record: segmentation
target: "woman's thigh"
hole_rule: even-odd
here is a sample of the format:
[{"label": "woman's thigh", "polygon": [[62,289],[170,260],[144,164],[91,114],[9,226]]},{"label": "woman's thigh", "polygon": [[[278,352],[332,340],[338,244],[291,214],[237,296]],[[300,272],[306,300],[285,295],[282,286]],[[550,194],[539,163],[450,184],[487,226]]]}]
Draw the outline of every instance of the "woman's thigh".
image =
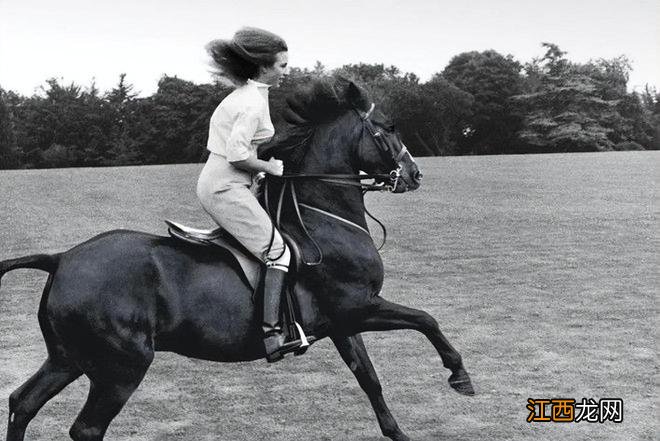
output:
[{"label": "woman's thigh", "polygon": [[283,248],[283,241],[277,230],[273,239],[273,225],[271,219],[248,188],[241,185],[213,193],[201,200],[203,206],[217,224],[227,231],[260,260],[266,261],[266,255],[273,240],[271,252],[280,252]]}]

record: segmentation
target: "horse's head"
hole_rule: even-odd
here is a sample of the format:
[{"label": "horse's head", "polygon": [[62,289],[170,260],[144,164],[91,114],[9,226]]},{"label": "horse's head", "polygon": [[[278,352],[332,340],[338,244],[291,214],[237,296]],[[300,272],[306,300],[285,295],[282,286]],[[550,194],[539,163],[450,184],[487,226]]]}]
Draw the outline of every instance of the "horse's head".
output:
[{"label": "horse's head", "polygon": [[367,93],[353,82],[348,82],[346,89],[346,98],[359,118],[361,127],[359,139],[356,150],[359,161],[359,169],[370,174],[389,174],[389,179],[376,179],[381,182],[386,181],[393,192],[398,193],[417,189],[420,185],[423,176],[414,159],[402,141],[392,121],[385,116],[368,97]]},{"label": "horse's head", "polygon": [[294,172],[355,173],[362,171],[370,175],[378,175],[377,181],[385,184],[394,192],[398,193],[416,189],[420,186],[422,175],[412,156],[402,142],[393,125],[373,103],[364,89],[343,77],[330,80],[318,80],[301,89],[294,95],[288,98],[284,117],[292,126],[285,136],[285,140],[274,145],[275,154],[293,166]]}]

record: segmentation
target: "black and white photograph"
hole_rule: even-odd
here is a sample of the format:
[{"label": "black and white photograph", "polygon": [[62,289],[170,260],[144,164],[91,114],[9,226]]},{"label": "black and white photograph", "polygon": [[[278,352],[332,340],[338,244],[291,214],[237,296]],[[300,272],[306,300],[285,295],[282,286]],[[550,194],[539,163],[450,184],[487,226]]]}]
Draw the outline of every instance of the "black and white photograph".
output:
[{"label": "black and white photograph", "polygon": [[0,420],[5,441],[226,441],[658,440],[658,336],[660,124],[660,2],[653,0],[522,1],[370,0],[189,0],[0,0]]}]

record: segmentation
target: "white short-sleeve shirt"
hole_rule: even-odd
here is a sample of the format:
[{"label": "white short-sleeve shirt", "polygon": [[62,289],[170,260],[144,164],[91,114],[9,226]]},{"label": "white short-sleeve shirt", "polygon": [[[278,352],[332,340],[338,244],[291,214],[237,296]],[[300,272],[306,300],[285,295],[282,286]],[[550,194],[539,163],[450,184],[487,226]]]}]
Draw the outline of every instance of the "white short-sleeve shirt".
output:
[{"label": "white short-sleeve shirt", "polygon": [[270,117],[268,101],[268,91],[269,85],[249,79],[246,84],[235,89],[216,108],[210,120],[207,148],[211,152],[224,157],[230,162],[241,161],[255,154],[258,145],[271,139],[274,134],[274,128]]}]

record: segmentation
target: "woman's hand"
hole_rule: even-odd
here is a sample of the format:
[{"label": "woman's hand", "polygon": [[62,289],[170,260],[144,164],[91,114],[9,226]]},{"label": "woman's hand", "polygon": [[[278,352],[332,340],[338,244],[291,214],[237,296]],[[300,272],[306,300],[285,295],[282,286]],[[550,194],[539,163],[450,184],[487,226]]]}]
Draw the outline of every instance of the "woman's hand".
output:
[{"label": "woman's hand", "polygon": [[272,175],[278,176],[282,176],[284,171],[284,166],[283,161],[279,160],[275,158],[271,157],[268,162],[268,170],[266,170],[266,172]]},{"label": "woman's hand", "polygon": [[282,176],[284,169],[283,161],[273,158],[271,158],[267,161],[262,160],[257,158],[255,154],[244,160],[230,162],[233,166],[251,173],[263,172],[277,176]]}]

